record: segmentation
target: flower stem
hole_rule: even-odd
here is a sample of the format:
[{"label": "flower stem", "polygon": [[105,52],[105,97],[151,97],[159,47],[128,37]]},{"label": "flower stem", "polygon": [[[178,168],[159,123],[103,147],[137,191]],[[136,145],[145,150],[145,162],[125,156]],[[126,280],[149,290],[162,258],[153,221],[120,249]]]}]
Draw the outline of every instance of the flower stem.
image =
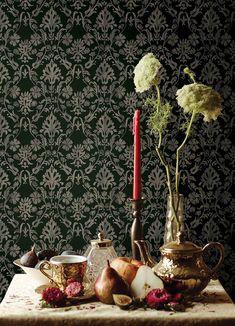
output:
[{"label": "flower stem", "polygon": [[[156,81],[155,85],[157,93],[157,100],[156,109],[158,113],[161,105],[161,100],[160,89]],[[158,132],[158,137],[159,135],[158,144],[158,148],[160,151],[162,140],[162,133],[159,129]]]},{"label": "flower stem", "polygon": [[159,110],[161,103],[160,89],[157,83],[154,85],[156,86],[157,94],[157,112]]},{"label": "flower stem", "polygon": [[[162,137],[162,133],[159,129],[158,131],[158,134],[159,138],[158,142],[158,146],[156,146],[156,151],[160,160],[162,164],[165,168],[167,177],[167,184],[169,192],[170,199],[171,205],[173,212],[173,217],[176,221],[177,227],[177,233],[180,229],[180,224],[179,219],[177,213],[178,208],[176,211],[173,194],[171,177],[170,168],[163,156],[162,152],[161,151]],[[157,111],[159,111],[161,104],[160,89],[157,83],[155,85],[157,93],[157,103],[156,107]],[[173,240],[173,238],[172,229],[171,231],[171,236]],[[178,206],[178,204],[177,203],[177,208]]]},{"label": "flower stem", "polygon": [[187,67],[184,68],[184,73],[189,75],[189,76],[194,83],[196,83],[196,81],[194,77],[196,75],[192,72],[194,71],[192,71]]},{"label": "flower stem", "polygon": [[[175,207],[173,192],[172,187],[172,183],[171,178],[169,165],[166,162],[160,150],[160,148],[156,147],[156,151],[161,162],[165,168],[167,176],[167,184],[169,192],[171,206],[173,211],[173,218],[175,219],[177,226],[177,232],[179,232],[180,228],[180,223],[179,218],[177,214],[178,206],[178,199],[177,202],[177,210]],[[172,228],[171,231],[171,236],[173,240]]]},{"label": "flower stem", "polygon": [[186,131],[185,137],[183,141],[179,147],[177,148],[176,157],[175,182],[175,187],[177,198],[177,202],[179,198],[179,174],[180,176],[179,169],[179,161],[180,153],[182,150],[189,136],[191,129],[192,125],[196,115],[196,111],[194,110],[193,110],[189,124]]}]

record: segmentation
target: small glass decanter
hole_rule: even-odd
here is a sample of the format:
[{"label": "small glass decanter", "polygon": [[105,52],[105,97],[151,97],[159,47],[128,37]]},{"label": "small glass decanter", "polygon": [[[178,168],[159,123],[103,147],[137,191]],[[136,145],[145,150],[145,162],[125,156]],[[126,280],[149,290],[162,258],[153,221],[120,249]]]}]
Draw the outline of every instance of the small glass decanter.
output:
[{"label": "small glass decanter", "polygon": [[90,245],[84,255],[87,257],[88,264],[87,265],[87,276],[91,282],[93,285],[102,269],[107,266],[107,260],[111,261],[118,256],[114,249],[112,243],[112,241],[108,239],[104,239],[104,235],[101,231],[98,235],[98,239],[91,240]]},{"label": "small glass decanter", "polygon": [[174,217],[174,214],[171,203],[170,195],[168,195],[167,200],[167,205],[166,220],[165,227],[164,240],[164,244],[166,244],[172,241],[175,241],[177,237],[177,231],[181,231],[183,234],[185,230],[184,221],[184,198],[182,194],[179,194],[179,198],[176,194],[173,194],[173,198],[174,206],[175,207],[178,218],[179,218],[180,226],[179,230],[177,230],[177,223]]}]

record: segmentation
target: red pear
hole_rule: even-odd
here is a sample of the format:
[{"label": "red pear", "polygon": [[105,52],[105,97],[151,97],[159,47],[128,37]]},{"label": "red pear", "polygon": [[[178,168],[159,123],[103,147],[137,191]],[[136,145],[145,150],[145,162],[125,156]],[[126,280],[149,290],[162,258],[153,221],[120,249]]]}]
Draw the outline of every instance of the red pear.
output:
[{"label": "red pear", "polygon": [[130,294],[128,285],[119,275],[116,271],[116,270],[111,267],[110,266],[109,261],[107,261],[107,266],[102,270],[95,283],[94,287],[97,298],[103,303],[109,304],[113,304],[114,302],[113,298],[113,294],[123,294],[128,295]]}]

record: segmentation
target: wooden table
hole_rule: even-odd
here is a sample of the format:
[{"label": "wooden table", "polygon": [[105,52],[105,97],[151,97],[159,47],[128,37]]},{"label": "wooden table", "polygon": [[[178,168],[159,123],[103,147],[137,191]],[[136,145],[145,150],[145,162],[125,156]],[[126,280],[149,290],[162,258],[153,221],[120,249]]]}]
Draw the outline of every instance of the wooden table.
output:
[{"label": "wooden table", "polygon": [[55,326],[59,325],[74,326],[90,326],[103,326],[108,325],[115,326],[119,325],[123,326],[127,325],[136,326],[140,325],[147,326],[186,326],[190,325],[197,326],[207,326],[211,325],[216,326],[235,326],[235,306],[218,281],[212,281],[194,304],[184,312],[176,312],[160,311],[148,309],[147,310],[141,309],[130,311],[124,311],[113,305],[106,305],[95,301],[87,303],[83,303],[77,306],[62,308],[40,308],[40,290],[26,274],[16,274],[13,279],[5,296],[0,306],[0,326],[16,326],[20,325],[35,326]]}]

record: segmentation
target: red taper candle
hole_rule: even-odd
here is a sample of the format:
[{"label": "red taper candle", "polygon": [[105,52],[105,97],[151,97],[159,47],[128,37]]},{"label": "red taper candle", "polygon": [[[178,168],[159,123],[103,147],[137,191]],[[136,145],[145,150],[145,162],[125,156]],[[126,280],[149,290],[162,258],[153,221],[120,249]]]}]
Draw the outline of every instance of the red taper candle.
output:
[{"label": "red taper candle", "polygon": [[133,187],[133,200],[140,199],[141,199],[141,151],[140,132],[140,111],[141,110],[137,109],[134,114],[133,124],[134,144],[134,168]]}]

